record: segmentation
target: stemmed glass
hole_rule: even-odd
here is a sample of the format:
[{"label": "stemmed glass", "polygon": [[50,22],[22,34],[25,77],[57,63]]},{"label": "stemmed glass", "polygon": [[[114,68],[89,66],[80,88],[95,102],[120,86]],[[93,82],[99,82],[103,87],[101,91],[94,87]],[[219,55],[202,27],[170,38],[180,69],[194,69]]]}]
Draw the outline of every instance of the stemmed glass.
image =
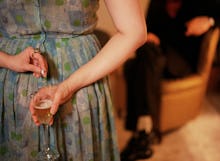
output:
[{"label": "stemmed glass", "polygon": [[[44,96],[38,94],[34,94],[36,95],[33,97],[35,112],[36,117],[37,115],[38,120],[43,126],[43,133],[44,139],[43,149],[38,153],[37,157],[37,161],[56,161],[59,157],[60,156],[58,151],[55,149],[50,147],[49,138],[49,124],[53,116],[54,115],[50,114],[50,110],[52,103],[50,96],[45,94]],[[50,87],[49,88],[50,90]]]}]

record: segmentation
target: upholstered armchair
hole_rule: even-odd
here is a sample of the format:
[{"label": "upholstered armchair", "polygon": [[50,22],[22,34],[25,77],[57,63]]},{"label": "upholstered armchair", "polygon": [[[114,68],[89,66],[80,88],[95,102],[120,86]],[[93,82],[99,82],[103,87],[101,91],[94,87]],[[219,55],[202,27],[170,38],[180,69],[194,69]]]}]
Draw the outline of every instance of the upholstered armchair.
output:
[{"label": "upholstered armchair", "polygon": [[[182,126],[189,121],[193,119],[199,114],[206,92],[208,84],[209,77],[211,70],[214,58],[219,37],[219,28],[215,28],[206,33],[201,45],[199,62],[198,65],[198,72],[189,76],[180,79],[170,80],[162,80],[161,85],[161,94],[162,92],[161,105],[158,114],[157,118],[159,127],[159,131],[162,133],[168,132],[178,128]],[[126,113],[126,92],[125,81],[122,72],[122,68],[120,68],[117,73],[110,77],[112,91],[115,108],[119,115],[122,115],[122,118]],[[148,129],[149,125],[145,125],[146,123],[144,118],[144,121],[140,123],[143,128],[144,125]]]},{"label": "upholstered armchair", "polygon": [[174,129],[180,127],[195,117],[199,112],[201,108],[201,105],[204,99],[206,92],[209,76],[211,70],[214,57],[219,37],[219,28],[216,28],[209,31],[205,36],[201,45],[199,62],[198,65],[198,73],[193,74],[184,78],[173,80],[162,80],[162,100],[160,109],[159,114],[159,130],[162,132],[166,132]]}]

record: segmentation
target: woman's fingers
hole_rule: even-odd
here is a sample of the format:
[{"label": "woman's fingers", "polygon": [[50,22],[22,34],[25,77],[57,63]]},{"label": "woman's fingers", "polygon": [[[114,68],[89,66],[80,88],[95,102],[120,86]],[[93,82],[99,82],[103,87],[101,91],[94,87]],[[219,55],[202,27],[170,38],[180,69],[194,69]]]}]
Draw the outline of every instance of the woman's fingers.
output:
[{"label": "woman's fingers", "polygon": [[32,119],[37,126],[41,125],[40,124],[40,122],[38,120],[37,116],[35,115],[35,111],[36,112],[34,107],[35,105],[35,99],[36,101],[35,95],[31,100],[29,107],[32,118]]},{"label": "woman's fingers", "polygon": [[36,72],[38,74],[44,77],[48,76],[47,75],[48,70],[48,66],[46,61],[44,57],[38,52],[35,52],[32,56],[33,65],[40,67],[40,71]]},{"label": "woman's fingers", "polygon": [[55,115],[58,110],[60,102],[60,97],[59,99],[58,95],[55,95],[54,100],[53,98],[53,103],[51,107],[50,112],[52,115]]},{"label": "woman's fingers", "polygon": [[[38,90],[37,93],[35,93],[32,97],[31,101],[30,102],[29,108],[31,113],[32,118],[35,124],[38,126],[41,124],[37,115],[35,107],[37,102],[47,99],[53,100],[54,94],[56,89],[55,86],[45,86],[47,87],[43,87]],[[53,116],[49,115],[51,116],[50,119],[49,124],[52,125],[53,123]]]}]

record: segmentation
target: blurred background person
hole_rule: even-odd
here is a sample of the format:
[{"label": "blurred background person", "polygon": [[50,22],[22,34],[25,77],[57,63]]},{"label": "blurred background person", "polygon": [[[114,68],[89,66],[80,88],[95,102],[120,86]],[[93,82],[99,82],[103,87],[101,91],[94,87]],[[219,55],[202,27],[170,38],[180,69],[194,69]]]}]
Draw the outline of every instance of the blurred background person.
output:
[{"label": "blurred background person", "polygon": [[[122,151],[121,155],[124,160],[130,160],[146,158],[153,156],[148,152],[152,150],[150,146],[154,141],[156,137],[160,143],[161,137],[159,130],[159,112],[161,96],[160,93],[160,84],[162,78],[169,79],[175,79],[187,76],[197,71],[197,67],[200,45],[204,35],[209,29],[220,25],[220,0],[214,0],[151,0],[147,15],[146,16],[146,22],[148,26],[148,35],[147,42],[137,50],[136,57],[127,61],[124,66],[124,72],[127,85],[127,113],[125,126],[127,130],[133,131],[133,136],[130,140],[126,148]],[[138,121],[143,119],[146,115],[152,117],[152,128],[150,131],[142,126],[142,128],[138,129]],[[137,149],[136,146],[141,146],[142,148]]]}]

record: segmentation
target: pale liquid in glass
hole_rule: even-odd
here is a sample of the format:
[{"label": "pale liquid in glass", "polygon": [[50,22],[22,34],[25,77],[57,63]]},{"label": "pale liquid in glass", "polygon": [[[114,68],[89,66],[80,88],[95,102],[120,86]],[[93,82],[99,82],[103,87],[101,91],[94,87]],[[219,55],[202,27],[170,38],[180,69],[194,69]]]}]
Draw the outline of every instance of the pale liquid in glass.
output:
[{"label": "pale liquid in glass", "polygon": [[50,113],[50,109],[52,104],[52,101],[48,99],[45,99],[41,100],[36,104],[35,109],[36,115],[38,119],[41,124],[49,124],[50,120],[51,120],[52,116]]}]

